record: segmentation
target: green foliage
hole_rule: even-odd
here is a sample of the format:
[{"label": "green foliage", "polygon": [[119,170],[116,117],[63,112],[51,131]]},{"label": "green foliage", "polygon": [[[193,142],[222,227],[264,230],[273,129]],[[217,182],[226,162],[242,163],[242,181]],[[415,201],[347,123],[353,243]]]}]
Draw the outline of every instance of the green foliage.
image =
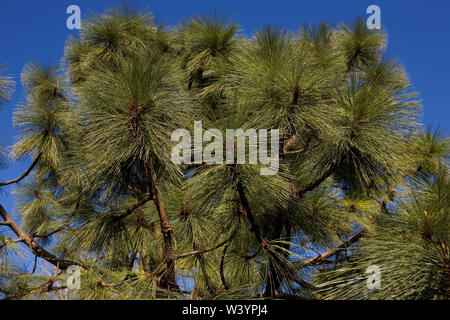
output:
[{"label": "green foliage", "polygon": [[385,51],[387,39],[385,35],[375,30],[371,30],[367,28],[364,20],[360,16],[348,26],[342,25],[336,36],[340,38],[338,42],[339,48],[343,51],[345,58],[347,70],[348,71],[360,70],[375,62],[380,61],[381,55]]},{"label": "green foliage", "polygon": [[39,155],[41,163],[56,169],[61,165],[62,157],[64,150],[63,132],[61,127],[63,122],[62,113],[67,106],[68,99],[67,92],[68,88],[62,75],[60,70],[54,66],[46,66],[35,63],[31,63],[25,66],[22,75],[22,82],[27,92],[27,96],[26,101],[20,104],[16,109],[14,116],[14,124],[18,127],[20,140],[14,147],[12,154],[16,158],[20,158],[31,155],[36,159]]},{"label": "green foliage", "polygon": [[[20,134],[12,152],[14,158],[32,157],[33,164],[15,190],[18,211],[11,216],[21,222],[20,229],[32,238],[34,246],[26,247],[8,223],[0,224],[0,294],[10,298],[68,299],[251,299],[255,298],[400,299],[448,299],[448,208],[448,140],[441,131],[423,131],[419,124],[421,106],[402,65],[385,55],[386,34],[366,29],[362,18],[336,28],[322,22],[316,27],[308,25],[295,32],[265,26],[248,39],[238,34],[239,25],[215,14],[195,17],[173,30],[158,25],[151,13],[126,6],[84,20],[79,39],[71,37],[66,44],[64,65],[49,66],[30,62],[21,73],[26,97],[16,108],[14,119]],[[171,161],[171,132],[181,127],[192,131],[194,122],[202,120],[204,128],[217,128],[225,138],[227,129],[280,129],[279,169],[276,175],[261,175],[262,164],[212,164],[176,165]],[[67,261],[81,266],[81,290],[68,290],[65,286]],[[367,290],[365,268],[378,264],[382,271],[382,289]],[[20,269],[17,254],[30,248],[37,258],[33,271]],[[8,98],[9,79],[0,78],[0,102]],[[42,253],[43,248],[55,255],[54,259]],[[250,145],[245,152],[247,161],[251,155]]]},{"label": "green foliage", "polygon": [[181,66],[187,88],[190,90],[197,88],[202,89],[198,92],[201,100],[205,103],[204,107],[216,107],[222,98],[226,86],[227,68],[229,65],[231,57],[237,53],[240,48],[239,45],[240,41],[235,37],[239,27],[225,17],[219,17],[215,12],[211,16],[207,15],[201,15],[192,19],[178,30],[178,35],[176,40],[178,44],[178,54],[181,61]]},{"label": "green foliage", "polygon": [[[12,88],[14,84],[14,83],[11,79],[11,77],[3,75],[0,75],[0,105],[8,101],[12,92]],[[4,67],[0,65],[0,72],[4,73],[5,68]]]},{"label": "green foliage", "polygon": [[[11,77],[3,75],[2,73],[3,73],[5,69],[1,64],[0,67],[0,106],[4,104],[5,102],[9,101],[10,95],[12,94],[13,90],[12,90],[14,83],[11,79]],[[0,146],[0,168],[3,168],[5,165],[6,152],[5,148],[1,145]]]},{"label": "green foliage", "polygon": [[[448,172],[446,168],[440,167],[440,174],[435,180],[424,185],[422,190],[410,193],[406,199],[400,201],[398,209],[385,215],[378,217],[374,228],[362,242],[355,260],[336,270],[327,272],[317,276],[321,283],[319,293],[328,299],[448,299],[449,285],[449,229],[450,191]],[[367,267],[377,265],[381,270],[381,288],[371,290],[367,289],[367,280],[370,274],[366,273]]]}]

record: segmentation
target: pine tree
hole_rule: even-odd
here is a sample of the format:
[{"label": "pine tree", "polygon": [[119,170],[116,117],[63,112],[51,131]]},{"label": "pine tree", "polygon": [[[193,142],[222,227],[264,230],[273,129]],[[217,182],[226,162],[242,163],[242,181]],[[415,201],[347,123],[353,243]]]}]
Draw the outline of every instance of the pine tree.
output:
[{"label": "pine tree", "polygon": [[[198,16],[172,30],[159,25],[150,13],[128,6],[113,8],[84,22],[80,37],[67,40],[63,65],[27,64],[22,72],[22,84],[27,95],[16,108],[13,121],[21,134],[11,153],[12,159],[31,159],[31,166],[18,178],[0,183],[0,186],[15,185],[16,213],[10,214],[0,205],[0,294],[7,299],[147,299],[170,298],[214,299],[252,298],[313,299],[448,299],[450,286],[449,233],[449,189],[448,161],[450,141],[441,131],[423,130],[420,124],[421,105],[402,65],[386,55],[386,33],[367,29],[362,19],[336,27],[321,22],[318,26],[306,25],[294,33],[277,28],[263,27],[250,38],[243,37],[237,24],[216,14]],[[215,128],[225,137],[227,129],[280,129],[278,174],[260,175],[264,164],[175,164],[171,158],[171,133],[178,128],[194,129],[194,121],[202,121],[204,128]],[[81,289],[67,289],[65,269],[73,265],[81,268]],[[381,269],[381,288],[370,290],[367,285],[371,265]],[[0,77],[0,102],[7,101],[12,83],[8,77]],[[34,256],[33,270],[26,270],[21,256]],[[251,144],[245,154],[249,160]]]}]

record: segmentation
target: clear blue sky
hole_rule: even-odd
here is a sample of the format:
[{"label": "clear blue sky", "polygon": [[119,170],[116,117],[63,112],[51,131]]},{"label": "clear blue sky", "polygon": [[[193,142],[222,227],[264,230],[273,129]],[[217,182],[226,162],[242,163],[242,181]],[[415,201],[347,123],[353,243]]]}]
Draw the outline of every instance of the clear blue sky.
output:
[{"label": "clear blue sky", "polygon": [[[294,30],[301,24],[310,22],[314,24],[324,19],[332,23],[348,22],[359,15],[367,17],[366,8],[372,4],[380,5],[382,23],[389,35],[388,55],[396,57],[404,63],[416,90],[421,93],[424,106],[424,115],[423,124],[428,125],[441,125],[448,134],[450,128],[448,95],[450,91],[450,2],[442,0],[395,0],[383,1],[347,0],[343,1],[329,0],[260,0],[256,1],[232,0],[223,1],[203,0],[186,1],[160,0],[149,1],[141,0],[137,1],[139,7],[147,6],[160,20],[164,20],[169,25],[174,25],[182,19],[186,19],[199,13],[210,12],[215,9],[221,14],[226,13],[242,26],[243,32],[250,34],[256,29],[265,24],[282,26],[287,29]],[[12,114],[14,106],[24,97],[20,83],[20,74],[23,67],[28,61],[57,62],[62,58],[66,39],[70,35],[77,35],[79,31],[66,29],[66,8],[73,3],[81,8],[82,19],[87,17],[91,12],[101,12],[112,4],[120,4],[120,1],[97,0],[0,0],[0,62],[6,66],[9,74],[17,81],[16,91],[10,103],[0,109],[0,141],[5,145],[13,145],[17,133],[12,124]],[[18,164],[12,164],[6,169],[0,171],[0,181],[19,176],[29,163],[23,162]],[[14,201],[10,195],[11,187],[1,189],[0,202],[9,212],[14,209]]]}]

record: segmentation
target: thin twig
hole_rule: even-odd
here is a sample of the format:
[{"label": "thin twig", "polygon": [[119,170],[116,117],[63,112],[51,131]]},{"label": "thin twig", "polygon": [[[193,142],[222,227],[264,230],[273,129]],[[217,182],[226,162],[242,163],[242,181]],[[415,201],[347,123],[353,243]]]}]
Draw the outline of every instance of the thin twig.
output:
[{"label": "thin twig", "polygon": [[4,186],[19,182],[27,176],[33,169],[37,164],[38,163],[41,156],[41,153],[39,153],[35,160],[33,162],[27,170],[19,177],[15,179],[10,180],[5,182],[0,182],[0,186]]}]

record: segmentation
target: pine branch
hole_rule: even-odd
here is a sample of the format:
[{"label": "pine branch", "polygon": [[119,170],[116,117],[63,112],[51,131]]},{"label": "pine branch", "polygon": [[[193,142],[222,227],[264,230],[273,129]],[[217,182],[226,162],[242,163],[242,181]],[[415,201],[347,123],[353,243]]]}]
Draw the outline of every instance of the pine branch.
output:
[{"label": "pine branch", "polygon": [[174,240],[171,226],[166,215],[163,203],[160,198],[158,188],[156,184],[156,174],[153,168],[152,168],[146,163],[144,163],[144,170],[148,185],[151,191],[153,201],[157,210],[159,218],[164,241],[165,253],[165,259],[167,266],[167,272],[164,279],[165,283],[163,285],[170,289],[174,289],[179,290],[179,286],[176,282],[175,266],[176,262],[176,257],[174,252],[173,245]]},{"label": "pine branch", "polygon": [[313,190],[317,187],[332,174],[336,171],[342,162],[344,158],[343,154],[334,161],[333,162],[329,168],[318,178],[314,181],[310,183],[306,186],[295,190],[294,193],[297,198],[301,198],[305,193]]},{"label": "pine branch", "polygon": [[220,276],[221,280],[221,282],[225,290],[229,290],[229,286],[226,281],[224,273],[224,265],[226,253],[231,243],[231,241],[226,244],[222,253],[219,269]]},{"label": "pine branch", "polygon": [[162,261],[155,269],[152,273],[148,274],[149,277],[153,277],[158,274],[163,266],[163,265],[167,263],[165,258],[165,260]]},{"label": "pine branch", "polygon": [[298,134],[296,133],[290,138],[288,140],[284,146],[283,147],[283,154],[289,154],[289,153],[288,149],[294,144],[298,137]]},{"label": "pine branch", "polygon": [[299,268],[303,268],[321,263],[326,259],[331,257],[335,255],[341,251],[346,249],[347,248],[351,245],[355,243],[364,235],[365,231],[365,229],[361,229],[353,235],[346,241],[345,241],[340,245],[339,246],[324,253],[320,254],[313,258],[305,260],[299,262],[298,265]]},{"label": "pine branch", "polygon": [[264,239],[262,236],[261,230],[259,225],[252,213],[248,200],[246,197],[244,190],[241,183],[239,182],[237,186],[238,195],[237,199],[238,203],[240,203],[246,212],[246,216],[249,221],[251,225],[251,227],[250,231],[252,231],[263,248],[267,248],[269,245]]},{"label": "pine branch", "polygon": [[[285,224],[283,221],[283,213],[278,210],[275,216],[274,227],[272,233],[272,239],[275,240],[280,238],[283,230],[286,225],[287,238],[290,239],[290,226]],[[273,281],[267,281],[265,293],[270,294],[278,289],[281,285],[279,277],[274,276]],[[289,244],[282,244],[281,246],[286,249],[279,253],[286,259],[289,251]],[[270,260],[270,271],[272,275],[276,274],[276,269],[274,265],[274,261]]]},{"label": "pine branch", "polygon": [[33,268],[30,274],[34,274],[35,270],[36,270],[38,257],[36,254],[35,256]]},{"label": "pine branch", "polygon": [[119,216],[115,219],[119,220],[123,219],[130,215],[137,209],[152,199],[152,195],[147,195],[149,196],[146,196],[141,200],[131,207],[129,208]]},{"label": "pine branch", "polygon": [[276,292],[276,295],[275,293],[274,298],[287,300],[291,300],[295,301],[299,300],[302,301],[307,300],[309,300],[303,297],[286,293],[282,292]]},{"label": "pine branch", "polygon": [[300,150],[286,151],[283,153],[286,155],[295,154],[302,153],[307,149],[298,149]]},{"label": "pine branch", "polygon": [[24,242],[31,249],[34,254],[56,266],[63,271],[72,265],[82,265],[79,263],[65,260],[59,258],[47,251],[36,243],[31,236],[22,230],[11,218],[1,204],[0,207],[0,215],[13,232],[19,237],[18,242]]},{"label": "pine branch", "polygon": [[15,239],[17,240],[13,240],[11,241],[7,240],[1,243],[0,245],[0,249],[10,244],[11,243],[16,243],[23,242],[23,239]]},{"label": "pine branch", "polygon": [[293,281],[301,286],[306,289],[309,289],[314,290],[316,287],[310,283],[300,278],[299,276],[295,275],[290,275],[289,279]]},{"label": "pine branch", "polygon": [[198,255],[212,251],[213,251],[225,245],[230,243],[234,237],[234,233],[230,238],[212,247],[200,250],[196,250],[186,253],[176,255],[176,259],[184,258],[189,256]]},{"label": "pine branch", "polygon": [[19,177],[15,179],[13,179],[9,181],[4,182],[0,182],[0,186],[4,186],[12,184],[19,182],[29,175],[29,174],[34,168],[37,164],[38,163],[41,156],[41,153],[39,153],[39,154],[27,170]]},{"label": "pine branch", "polygon": [[58,228],[52,231],[42,235],[37,234],[33,234],[32,237],[35,238],[46,238],[51,236],[65,229],[67,227],[65,226]]}]

